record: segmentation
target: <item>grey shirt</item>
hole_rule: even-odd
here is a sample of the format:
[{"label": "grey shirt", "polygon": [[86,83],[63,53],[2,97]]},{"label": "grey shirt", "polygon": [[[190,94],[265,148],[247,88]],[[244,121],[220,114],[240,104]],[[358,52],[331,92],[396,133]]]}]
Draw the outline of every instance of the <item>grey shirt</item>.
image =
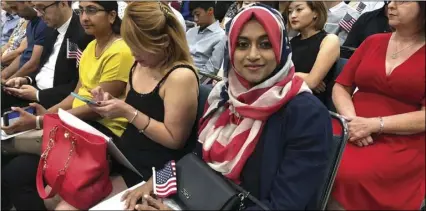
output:
[{"label": "grey shirt", "polygon": [[338,36],[340,41],[340,45],[342,45],[346,39],[348,32],[340,26],[339,27],[339,22],[343,19],[346,14],[350,14],[356,21],[359,18],[360,14],[358,11],[353,8],[342,1],[342,2],[335,6],[329,9],[328,10],[328,17],[324,29],[326,32],[334,34]]},{"label": "grey shirt", "polygon": [[190,52],[194,60],[195,66],[201,71],[216,75],[221,66],[223,59],[226,40],[226,36],[224,30],[220,26],[218,21],[215,22],[203,30],[199,32],[199,26],[189,29],[186,34]]}]

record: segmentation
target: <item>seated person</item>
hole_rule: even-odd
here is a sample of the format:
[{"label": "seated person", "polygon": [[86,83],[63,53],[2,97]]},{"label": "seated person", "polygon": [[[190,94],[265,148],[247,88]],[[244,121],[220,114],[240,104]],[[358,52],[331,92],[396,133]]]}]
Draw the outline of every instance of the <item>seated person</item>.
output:
[{"label": "seated person", "polygon": [[328,1],[323,3],[325,3],[328,9],[328,15],[324,30],[329,33],[334,34],[338,36],[340,40],[340,44],[341,46],[344,42],[353,25],[360,15],[360,13],[353,8],[342,1]]},{"label": "seated person", "polygon": [[294,63],[296,74],[302,78],[314,92],[318,99],[326,105],[326,101],[331,94],[333,83],[333,74],[331,70],[336,61],[338,60],[340,52],[339,38],[333,34],[329,34],[323,30],[327,15],[326,7],[323,2],[316,1],[301,2],[297,1],[291,3],[288,8],[284,13],[288,20],[288,25],[290,29],[297,31],[300,34],[291,40],[292,56],[292,60]]},{"label": "seated person", "polygon": [[20,18],[20,20],[13,32],[10,38],[8,43],[4,46],[3,45],[2,52],[0,62],[3,67],[7,66],[8,65],[17,57],[23,53],[27,46],[26,33],[26,29],[28,22],[28,21],[23,18]]},{"label": "seated person", "polygon": [[8,4],[12,10],[16,11],[19,16],[29,21],[26,30],[27,46],[20,56],[16,57],[11,63],[8,67],[4,68],[1,72],[1,78],[2,82],[10,78],[26,76],[30,75],[32,72],[36,71],[39,66],[40,62],[40,58],[43,51],[43,47],[48,28],[47,26],[41,18],[37,16],[37,12],[32,8],[32,3],[28,1],[8,1],[7,5]]},{"label": "seated person", "polygon": [[[107,118],[125,117],[129,122],[125,131],[116,145],[143,177],[126,168],[113,162],[113,171],[120,175],[113,178],[113,190],[111,196],[139,183],[144,179],[152,177],[152,166],[160,168],[170,160],[178,159],[185,153],[182,149],[190,135],[193,128],[197,110],[198,84],[197,74],[192,64],[189,49],[186,44],[185,33],[181,27],[177,31],[175,27],[179,22],[168,5],[157,2],[132,2],[127,7],[123,20],[122,32],[123,38],[131,49],[136,61],[131,70],[125,100],[111,97],[111,95],[99,88],[93,90],[94,99],[101,103],[97,106],[91,106],[94,111]],[[69,210],[74,207],[60,207]],[[164,32],[158,33],[161,28]]]},{"label": "seated person", "polygon": [[[425,1],[413,2],[393,1],[388,4],[389,20],[389,25],[396,30],[392,33],[378,34],[368,37],[354,53],[337,79],[333,91],[333,100],[338,112],[349,120],[349,139],[339,167],[334,185],[332,196],[345,210],[418,210],[421,203],[425,196],[425,70]],[[355,86],[360,89],[353,94]],[[338,129],[338,124],[333,125],[333,129]]]},{"label": "seated person", "polygon": [[[118,8],[116,1],[99,1],[95,2],[81,1],[79,7],[80,21],[86,33],[90,35],[94,35],[95,39],[89,43],[82,55],[79,67],[79,81],[74,91],[80,95],[87,97],[91,97],[90,91],[99,86],[106,92],[117,98],[124,97],[125,92],[130,70],[134,61],[131,51],[126,44],[120,37],[120,29],[121,21],[117,15]],[[34,182],[36,177],[37,167],[40,156],[32,155],[20,155],[8,163],[2,170],[2,194],[8,194],[10,201],[17,210],[47,210],[44,202],[39,196]],[[47,111],[38,104],[31,104],[37,108],[37,113],[38,117],[29,114],[23,111],[19,108],[15,109],[21,112],[21,117],[17,122],[9,127],[2,129],[9,134],[17,131],[21,131],[36,128],[36,123],[38,119],[41,127],[43,123],[43,114],[47,112],[55,113],[61,108],[86,121],[108,136],[116,139],[121,136],[128,121],[123,118],[109,119],[104,119],[83,102],[70,96],[69,96],[58,104]]]},{"label": "seated person", "polygon": [[[92,90],[95,99],[101,103],[91,109],[108,119],[113,119],[119,117],[124,117],[130,122],[120,139],[116,143],[122,152],[142,175],[142,178],[131,170],[114,163],[113,171],[121,175],[113,179],[113,194],[138,184],[143,178],[151,178],[152,166],[160,167],[172,159],[177,159],[183,155],[183,150],[177,150],[183,147],[191,132],[195,119],[197,108],[198,86],[197,75],[191,62],[191,58],[185,37],[185,33],[181,27],[176,31],[174,26],[179,24],[172,11],[168,6],[157,2],[133,2],[128,5],[124,17],[122,36],[131,48],[136,61],[131,71],[125,100],[114,98],[105,90],[101,86]],[[158,34],[159,28],[164,29],[164,33]],[[61,206],[62,210],[73,208]],[[172,52],[167,55],[163,52]],[[163,39],[163,43],[158,42]]]},{"label": "seated person", "polygon": [[[242,11],[236,16],[229,34],[230,57],[233,64],[228,71],[228,82],[222,81],[217,83],[210,94],[204,118],[200,120],[199,141],[196,152],[200,156],[216,171],[239,184],[262,202],[271,210],[297,210],[316,209],[312,203],[318,198],[317,192],[324,182],[332,140],[331,120],[327,110],[317,98],[312,95],[310,90],[300,77],[295,76],[292,67],[290,44],[286,39],[287,34],[279,11],[260,5],[252,6]],[[146,194],[150,194],[153,186],[152,178],[143,185],[122,195],[127,209],[133,210],[137,201]],[[251,210],[262,210],[247,201],[246,207]],[[137,210],[159,209],[154,207],[149,208],[139,203]],[[249,156],[237,157],[235,153],[245,153]],[[235,134],[258,134],[249,137]],[[225,158],[231,158],[230,162],[224,163]],[[236,163],[237,168],[228,163]],[[256,64],[262,62],[262,67]],[[224,153],[213,153],[219,151]]]},{"label": "seated person", "polygon": [[[215,75],[216,75],[222,64],[225,46],[226,36],[224,30],[220,27],[219,22],[215,18],[214,13],[215,1],[190,1],[190,8],[194,17],[194,22],[196,22],[197,26],[192,28],[187,31],[186,35],[189,46],[190,52],[194,60],[195,66],[201,71]],[[200,81],[204,81],[203,77]]]},{"label": "seated person", "polygon": [[358,48],[365,39],[369,36],[374,34],[381,33],[392,32],[388,23],[388,11],[387,2],[383,7],[373,11],[362,14],[352,27],[352,28],[348,35],[346,40],[343,45],[349,47]]},{"label": "seated person", "polygon": [[5,84],[14,88],[5,88],[5,93],[2,89],[2,95],[3,99],[1,105],[3,110],[8,109],[12,106],[17,106],[21,107],[31,102],[37,102],[47,109],[57,104],[67,97],[76,87],[78,80],[78,64],[77,59],[68,59],[67,45],[70,43],[80,44],[82,51],[93,38],[85,34],[84,30],[80,23],[78,15],[73,12],[70,6],[71,2],[47,1],[38,2],[33,0],[33,3],[40,16],[44,18],[46,24],[52,28],[47,34],[42,55],[40,61],[40,66],[37,71],[26,77],[17,77],[9,79]]},{"label": "seated person", "polygon": [[3,48],[8,42],[12,33],[19,22],[20,18],[9,6],[6,1],[2,1],[1,4],[2,9],[6,12],[5,15],[5,21],[6,22],[2,23],[2,28],[0,40],[1,47],[3,50]]}]

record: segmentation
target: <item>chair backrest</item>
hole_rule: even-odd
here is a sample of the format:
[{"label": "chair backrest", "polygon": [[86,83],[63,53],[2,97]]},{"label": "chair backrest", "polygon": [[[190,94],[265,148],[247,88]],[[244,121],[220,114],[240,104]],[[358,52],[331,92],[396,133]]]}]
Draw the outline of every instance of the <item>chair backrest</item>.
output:
[{"label": "chair backrest", "polygon": [[193,127],[190,138],[188,140],[185,146],[185,153],[188,153],[193,151],[196,145],[196,144],[198,137],[198,129],[199,121],[201,118],[204,112],[204,108],[208,97],[212,89],[209,85],[199,85],[199,89],[198,104],[197,111],[196,120]]},{"label": "chair backrest", "polygon": [[[339,58],[334,67],[331,71],[332,71],[333,75],[332,81],[334,82],[339,75],[342,71],[344,67],[348,60],[348,59],[343,58]],[[326,103],[326,107],[331,111],[336,112],[336,110],[334,104],[332,100],[331,92],[330,90]],[[334,85],[334,83],[330,83],[330,85]],[[328,87],[331,89],[334,87]]]},{"label": "chair backrest", "polygon": [[334,182],[336,175],[347,141],[349,137],[347,122],[343,117],[335,113],[330,111],[331,118],[337,120],[340,124],[342,129],[340,135],[333,135],[333,142],[331,152],[331,156],[328,171],[326,175],[326,181],[320,190],[319,199],[318,209],[325,210]]}]

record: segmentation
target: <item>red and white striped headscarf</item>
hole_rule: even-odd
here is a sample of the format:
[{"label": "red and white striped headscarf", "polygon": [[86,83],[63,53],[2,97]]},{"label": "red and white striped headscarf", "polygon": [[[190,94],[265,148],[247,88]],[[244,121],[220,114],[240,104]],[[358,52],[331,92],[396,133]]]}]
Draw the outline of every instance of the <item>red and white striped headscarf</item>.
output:
[{"label": "red and white striped headscarf", "polygon": [[[249,156],[253,153],[267,119],[299,93],[311,91],[301,78],[294,76],[294,68],[291,58],[291,51],[282,17],[278,11],[262,4],[257,4],[243,10],[234,17],[227,29],[228,33],[228,47],[231,66],[228,71],[228,80],[221,81],[214,87],[208,98],[205,112],[200,124],[199,135],[199,141],[203,146],[203,159],[212,168],[235,182],[239,183],[240,174]],[[254,17],[263,26],[271,43],[278,65],[271,75],[261,83],[249,88],[248,82],[235,71],[233,62],[235,47],[240,33],[245,24]]]}]

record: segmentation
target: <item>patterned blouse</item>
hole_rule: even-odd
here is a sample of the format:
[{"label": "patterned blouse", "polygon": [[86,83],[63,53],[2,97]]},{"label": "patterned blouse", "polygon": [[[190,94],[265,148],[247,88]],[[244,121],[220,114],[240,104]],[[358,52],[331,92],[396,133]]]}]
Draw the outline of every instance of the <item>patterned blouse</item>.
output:
[{"label": "patterned blouse", "polygon": [[4,55],[6,55],[8,53],[17,49],[22,41],[26,36],[26,28],[28,21],[27,22],[24,18],[20,18],[20,19],[16,27],[12,33],[10,37],[8,42],[9,44],[9,48],[7,48],[3,54]]}]

